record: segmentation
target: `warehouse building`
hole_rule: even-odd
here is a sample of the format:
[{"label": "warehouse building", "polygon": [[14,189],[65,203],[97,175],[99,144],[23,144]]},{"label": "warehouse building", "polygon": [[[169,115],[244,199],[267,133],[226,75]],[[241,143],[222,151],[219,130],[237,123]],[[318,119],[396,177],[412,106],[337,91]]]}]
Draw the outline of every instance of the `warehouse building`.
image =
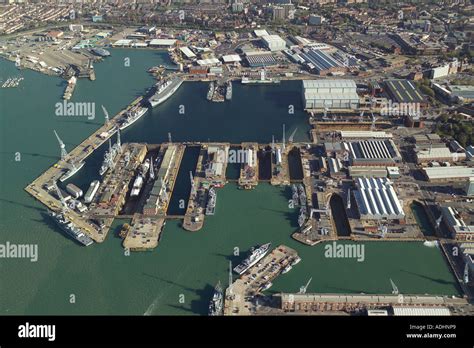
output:
[{"label": "warehouse building", "polygon": [[474,234],[474,225],[470,225],[466,224],[462,217],[461,217],[459,213],[455,208],[443,206],[439,209],[441,209],[442,214],[444,223],[445,223],[449,230],[453,239],[460,240],[473,240]]},{"label": "warehouse building", "polygon": [[402,157],[394,142],[390,139],[384,140],[364,140],[344,143],[345,147],[349,152],[352,165],[357,166],[394,166],[396,162],[401,162]]},{"label": "warehouse building", "polygon": [[460,181],[464,181],[474,177],[474,168],[469,167],[465,166],[452,166],[448,167],[427,167],[423,169],[423,170],[428,181],[433,182]]},{"label": "warehouse building", "polygon": [[340,135],[342,139],[349,139],[353,138],[360,139],[390,139],[394,136],[390,133],[389,133],[382,131],[339,131]]},{"label": "warehouse building", "polygon": [[169,48],[175,45],[177,40],[175,39],[153,39],[149,42],[149,46],[152,47]]},{"label": "warehouse building", "polygon": [[383,219],[390,220],[403,220],[405,217],[402,206],[393,187],[391,182],[385,178],[358,178],[355,180],[357,188],[354,194],[361,219],[372,220],[379,220]]},{"label": "warehouse building", "polygon": [[261,37],[262,42],[266,48],[267,47],[271,52],[277,51],[281,51],[285,49],[286,47],[286,41],[281,38],[280,36],[276,35],[265,35]]},{"label": "warehouse building", "polygon": [[245,60],[249,66],[253,68],[269,66],[277,64],[276,60],[272,54],[268,52],[253,51],[251,52],[246,52],[245,56]]},{"label": "warehouse building", "polygon": [[395,102],[402,104],[420,104],[421,106],[426,105],[426,101],[419,90],[417,86],[412,81],[406,80],[390,80],[385,82],[385,89],[391,99]]},{"label": "warehouse building", "polygon": [[378,167],[354,166],[350,166],[349,169],[349,173],[350,177],[354,179],[357,178],[386,178],[387,176],[387,168],[385,167]]},{"label": "warehouse building", "polygon": [[466,154],[464,153],[451,152],[450,149],[445,146],[443,147],[433,147],[429,146],[428,148],[424,147],[419,147],[415,148],[416,154],[417,163],[424,163],[436,161],[437,162],[455,162],[464,160],[466,158]]},{"label": "warehouse building", "polygon": [[345,67],[343,63],[338,60],[329,53],[325,51],[317,49],[311,48],[304,48],[299,55],[305,60],[305,64],[310,71],[320,75],[325,76],[329,74],[342,74],[347,71],[347,67]]},{"label": "warehouse building", "polygon": [[192,59],[196,57],[196,55],[188,47],[184,46],[185,47],[180,47],[180,50],[183,55],[188,59]]},{"label": "warehouse building", "polygon": [[303,104],[306,109],[322,109],[326,108],[333,109],[356,109],[359,107],[360,99],[357,93],[356,83],[352,80],[345,80],[340,79],[336,80],[303,80]]}]

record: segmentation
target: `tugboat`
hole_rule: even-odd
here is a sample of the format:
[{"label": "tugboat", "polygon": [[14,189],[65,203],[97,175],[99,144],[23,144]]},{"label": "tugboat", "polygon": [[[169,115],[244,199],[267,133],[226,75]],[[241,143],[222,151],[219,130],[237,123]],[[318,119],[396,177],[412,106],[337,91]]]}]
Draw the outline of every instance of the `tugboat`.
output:
[{"label": "tugboat", "polygon": [[210,101],[212,100],[214,93],[215,88],[214,86],[214,82],[210,82],[208,91],[207,96],[207,100]]}]

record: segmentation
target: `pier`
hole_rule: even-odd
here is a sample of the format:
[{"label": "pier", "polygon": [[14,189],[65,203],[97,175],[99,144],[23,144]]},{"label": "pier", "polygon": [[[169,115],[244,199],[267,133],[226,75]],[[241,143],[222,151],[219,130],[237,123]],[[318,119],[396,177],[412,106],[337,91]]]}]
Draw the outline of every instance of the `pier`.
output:
[{"label": "pier", "polygon": [[254,296],[262,292],[262,288],[267,284],[274,280],[287,266],[296,264],[300,260],[295,250],[284,245],[280,245],[267,255],[255,265],[247,271],[238,279],[229,286],[226,290],[226,295],[224,305],[224,315],[248,315],[253,314],[253,305],[250,299]]},{"label": "pier", "polygon": [[129,229],[123,242],[123,247],[132,251],[144,251],[151,250],[157,247],[165,220],[164,218],[154,218],[142,216],[136,216],[133,220]]}]

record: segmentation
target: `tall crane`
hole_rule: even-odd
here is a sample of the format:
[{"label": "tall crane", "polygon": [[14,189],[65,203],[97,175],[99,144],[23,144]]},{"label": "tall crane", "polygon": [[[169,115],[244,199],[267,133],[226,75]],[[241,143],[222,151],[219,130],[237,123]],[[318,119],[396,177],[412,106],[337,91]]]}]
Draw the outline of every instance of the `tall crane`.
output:
[{"label": "tall crane", "polygon": [[54,133],[59,143],[61,152],[61,160],[65,160],[65,159],[67,155],[67,151],[66,151],[64,142],[62,141],[55,130],[54,129]]},{"label": "tall crane", "polygon": [[194,179],[192,171],[189,172],[190,177],[191,187],[191,194],[194,195],[195,193],[195,186]]},{"label": "tall crane", "polygon": [[68,208],[64,198],[58,186],[57,185],[56,181],[53,181],[53,185],[55,189],[60,200],[62,207],[62,208],[63,214],[67,209]]},{"label": "tall crane", "polygon": [[372,131],[375,130],[377,118],[373,115],[373,112],[371,112],[372,120],[371,129]]},{"label": "tall crane", "polygon": [[105,124],[108,125],[110,119],[109,114],[105,107],[102,105],[101,105],[105,118]]},{"label": "tall crane", "polygon": [[293,143],[293,140],[296,132],[298,128],[294,128],[296,129],[293,131],[288,139],[289,144],[290,143]]},{"label": "tall crane", "polygon": [[442,220],[443,218],[443,216],[442,213],[436,221],[436,227],[439,228]]},{"label": "tall crane", "polygon": [[399,291],[396,285],[391,278],[390,281],[392,288],[392,294],[397,295],[399,294]]},{"label": "tall crane", "polygon": [[312,279],[312,276],[305,285],[300,287],[299,294],[305,294],[310,283],[311,283]]}]

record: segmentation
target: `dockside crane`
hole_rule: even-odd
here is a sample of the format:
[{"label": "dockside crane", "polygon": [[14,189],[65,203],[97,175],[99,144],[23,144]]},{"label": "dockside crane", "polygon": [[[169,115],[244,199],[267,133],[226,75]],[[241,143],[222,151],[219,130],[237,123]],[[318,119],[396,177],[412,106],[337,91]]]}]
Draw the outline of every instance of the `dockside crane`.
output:
[{"label": "dockside crane", "polygon": [[301,294],[305,294],[310,283],[311,283],[312,279],[312,276],[305,285],[300,287],[300,289],[298,293]]}]

